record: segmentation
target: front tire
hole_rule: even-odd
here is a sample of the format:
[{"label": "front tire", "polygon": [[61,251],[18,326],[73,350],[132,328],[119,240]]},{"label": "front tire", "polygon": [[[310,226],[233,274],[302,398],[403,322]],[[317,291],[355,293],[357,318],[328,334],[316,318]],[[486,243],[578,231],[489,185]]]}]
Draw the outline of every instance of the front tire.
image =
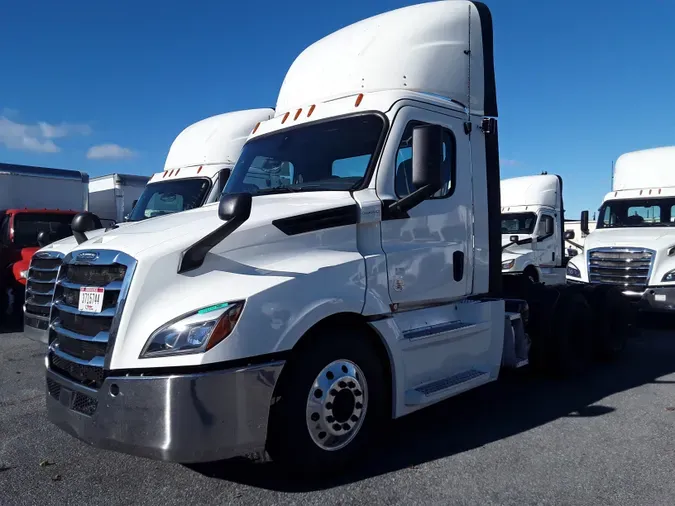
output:
[{"label": "front tire", "polygon": [[306,345],[295,351],[282,374],[276,393],[278,400],[271,408],[268,443],[268,451],[272,459],[288,471],[313,475],[330,473],[343,468],[361,454],[365,444],[370,445],[388,419],[390,394],[385,377],[385,368],[374,348],[367,330],[355,326],[331,329],[325,328]]}]

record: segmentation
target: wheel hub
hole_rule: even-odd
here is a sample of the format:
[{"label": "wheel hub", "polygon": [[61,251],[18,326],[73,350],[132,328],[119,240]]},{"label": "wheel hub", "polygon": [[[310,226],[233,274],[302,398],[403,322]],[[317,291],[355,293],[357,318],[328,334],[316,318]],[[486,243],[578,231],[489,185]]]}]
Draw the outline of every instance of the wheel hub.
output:
[{"label": "wheel hub", "polygon": [[326,366],[315,379],[308,396],[306,415],[306,421],[308,429],[314,443],[322,449],[330,451],[342,448],[351,442],[361,427],[366,414],[367,404],[367,386],[365,378],[360,368],[352,362],[347,360],[338,360]]}]

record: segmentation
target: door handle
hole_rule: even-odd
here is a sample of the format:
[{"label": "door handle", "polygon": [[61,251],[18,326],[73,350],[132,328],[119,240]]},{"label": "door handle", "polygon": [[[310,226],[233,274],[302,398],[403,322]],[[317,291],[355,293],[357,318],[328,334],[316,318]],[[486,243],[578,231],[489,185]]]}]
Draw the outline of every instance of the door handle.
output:
[{"label": "door handle", "polygon": [[461,251],[455,251],[453,254],[453,276],[455,281],[461,281],[463,277],[464,269],[464,253]]}]

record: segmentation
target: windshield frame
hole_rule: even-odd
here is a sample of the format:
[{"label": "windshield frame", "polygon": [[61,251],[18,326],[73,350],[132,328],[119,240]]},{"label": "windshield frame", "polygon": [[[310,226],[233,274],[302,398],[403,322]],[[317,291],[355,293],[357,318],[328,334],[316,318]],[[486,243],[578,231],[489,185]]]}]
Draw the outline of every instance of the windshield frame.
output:
[{"label": "windshield frame", "polygon": [[[515,212],[500,212],[500,232],[502,236],[521,235],[533,235],[537,229],[537,225],[539,218],[539,213],[532,211],[519,211]],[[534,219],[531,231],[527,232],[523,232],[519,231],[515,232],[501,232],[501,225],[504,219],[504,217],[509,215],[522,217],[525,215],[533,215]]]},{"label": "windshield frame", "polygon": [[[265,133],[250,139],[245,143],[236,162],[233,167],[227,182],[220,196],[225,194],[227,189],[227,185],[231,180],[243,151],[248,145],[270,137],[316,126],[337,121],[364,116],[377,116],[382,122],[382,127],[376,144],[361,182],[353,187],[348,189],[298,189],[297,192],[318,191],[349,191],[350,193],[368,188],[370,185],[377,166],[379,162],[390,128],[390,122],[388,117],[383,112],[376,110],[367,110],[331,116],[308,122],[295,125]],[[281,190],[278,192],[267,192],[260,194],[252,194],[253,197],[277,194],[285,191]]]},{"label": "windshield frame", "polygon": [[[213,180],[206,176],[193,177],[181,178],[162,180],[147,184],[144,189],[143,193],[149,188],[154,185],[157,185],[171,183],[176,183],[195,180],[207,181],[208,185],[199,203],[194,207],[197,208],[202,207],[213,189]],[[155,217],[147,217],[137,220],[132,220],[131,218],[136,210],[138,205],[138,202],[137,203],[129,214],[129,219],[125,220],[125,222],[132,223],[138,223]],[[188,210],[184,209],[183,211],[177,211],[169,214],[174,214]],[[140,201],[140,195],[138,201]]]},{"label": "windshield frame", "polygon": [[[662,201],[667,201],[670,205],[671,209],[675,210],[675,200],[675,196],[666,196],[660,197],[649,196],[642,198],[613,198],[604,201],[598,211],[598,217],[596,223],[596,229],[602,229],[606,230],[615,229],[642,229],[665,228],[675,228],[675,222],[659,222],[655,224],[631,225],[605,225],[603,216],[608,206],[617,203],[626,203],[629,208],[632,204],[636,207],[645,207],[640,204]],[[675,211],[672,212],[671,219],[675,216]],[[659,204],[651,204],[656,206]]]}]

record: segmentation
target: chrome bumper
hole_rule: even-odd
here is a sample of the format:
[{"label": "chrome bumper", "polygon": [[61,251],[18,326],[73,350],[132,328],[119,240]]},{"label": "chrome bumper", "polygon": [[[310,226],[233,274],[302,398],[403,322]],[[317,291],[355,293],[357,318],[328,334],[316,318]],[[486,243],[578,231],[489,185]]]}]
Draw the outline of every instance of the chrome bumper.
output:
[{"label": "chrome bumper", "polygon": [[44,344],[48,344],[48,335],[49,319],[26,314],[24,312],[24,325],[23,330],[24,336],[32,340],[40,342]]},{"label": "chrome bumper", "polygon": [[257,366],[183,375],[107,377],[99,390],[91,389],[47,369],[47,411],[49,420],[70,434],[96,447],[161,460],[188,463],[215,461],[238,456],[257,457],[264,454],[266,441],[269,410],[274,388],[284,364],[280,361]]}]

